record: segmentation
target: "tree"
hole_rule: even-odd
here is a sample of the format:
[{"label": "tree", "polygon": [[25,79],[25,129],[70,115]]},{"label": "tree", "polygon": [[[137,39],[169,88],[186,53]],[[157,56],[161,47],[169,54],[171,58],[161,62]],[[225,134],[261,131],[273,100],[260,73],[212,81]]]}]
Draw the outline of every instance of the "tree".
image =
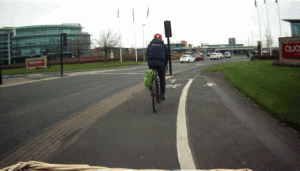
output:
[{"label": "tree", "polygon": [[96,44],[100,47],[101,47],[104,52],[105,52],[105,62],[106,64],[107,60],[108,51],[112,49],[112,47],[119,45],[121,39],[117,32],[115,32],[112,30],[108,28],[107,30],[104,30],[101,32],[98,40],[96,40]]},{"label": "tree", "polygon": [[270,31],[269,33],[267,29],[266,32],[266,36],[265,34],[266,38],[266,44],[269,49],[271,47],[273,43],[273,39],[270,33]]},{"label": "tree", "polygon": [[81,55],[87,52],[90,48],[90,35],[86,33],[77,34],[73,35],[72,34],[72,39],[68,37],[68,42],[67,42],[69,49],[72,53],[73,55],[78,57],[78,62],[79,64],[79,59]]}]

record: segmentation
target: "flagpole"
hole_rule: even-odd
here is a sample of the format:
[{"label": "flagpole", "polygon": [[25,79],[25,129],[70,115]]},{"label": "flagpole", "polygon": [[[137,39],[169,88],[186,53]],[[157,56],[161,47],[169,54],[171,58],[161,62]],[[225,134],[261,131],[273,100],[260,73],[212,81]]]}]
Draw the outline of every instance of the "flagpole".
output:
[{"label": "flagpole", "polygon": [[119,10],[118,8],[118,12],[119,24],[119,34],[120,48],[120,62],[122,62],[122,50],[121,43],[120,30],[120,21]]},{"label": "flagpole", "polygon": [[137,63],[137,55],[136,42],[136,30],[135,23],[134,21],[134,25],[135,35],[135,51],[136,61]]},{"label": "flagpole", "polygon": [[261,35],[261,24],[260,20],[259,9],[257,5],[258,18],[260,31],[260,42],[262,40]]},{"label": "flagpole", "polygon": [[136,30],[134,16],[134,7],[133,9],[133,20],[134,24],[135,38],[135,51],[136,61],[137,63],[137,55],[136,42]]},{"label": "flagpole", "polygon": [[149,42],[151,42],[151,30],[150,25],[149,12],[149,7],[148,5],[148,10],[147,15],[149,26]]},{"label": "flagpole", "polygon": [[268,13],[268,8],[265,0],[266,11],[268,23],[268,29],[270,35],[270,27]]},{"label": "flagpole", "polygon": [[278,9],[279,20],[280,32],[280,37],[282,37],[281,25],[280,18],[279,5],[277,0],[276,1]]},{"label": "flagpole", "polygon": [[[268,34],[267,37],[270,36],[271,36],[270,29],[269,19],[268,14],[268,8],[266,2],[266,0],[265,1],[266,11],[267,15],[268,25],[269,36]],[[270,54],[271,52],[271,46],[270,48]],[[267,41],[268,43],[268,40]]]}]

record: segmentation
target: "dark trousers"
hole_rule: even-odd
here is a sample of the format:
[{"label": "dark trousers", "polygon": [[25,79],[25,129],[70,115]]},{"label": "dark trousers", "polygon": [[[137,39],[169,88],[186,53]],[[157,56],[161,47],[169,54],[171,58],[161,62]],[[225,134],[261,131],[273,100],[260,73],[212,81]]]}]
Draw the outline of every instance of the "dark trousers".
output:
[{"label": "dark trousers", "polygon": [[153,70],[157,69],[160,80],[161,95],[165,95],[166,91],[166,87],[165,72],[165,62],[163,61],[154,61],[156,60],[150,61],[149,59],[148,64],[149,69],[153,69]]}]

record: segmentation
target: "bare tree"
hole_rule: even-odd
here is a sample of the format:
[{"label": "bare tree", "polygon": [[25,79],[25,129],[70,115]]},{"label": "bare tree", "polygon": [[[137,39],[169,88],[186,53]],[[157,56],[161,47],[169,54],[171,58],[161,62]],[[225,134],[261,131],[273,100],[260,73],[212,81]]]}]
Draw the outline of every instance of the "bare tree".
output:
[{"label": "bare tree", "polygon": [[107,30],[103,30],[100,34],[100,36],[98,40],[96,42],[97,45],[102,48],[102,49],[105,53],[105,62],[106,64],[107,60],[108,51],[112,49],[110,48],[117,46],[120,42],[120,37],[117,32],[115,32],[112,30],[108,28]]},{"label": "bare tree", "polygon": [[266,36],[265,34],[266,38],[266,44],[269,49],[271,47],[273,43],[273,39],[271,35],[268,31],[267,29],[266,32]]},{"label": "bare tree", "polygon": [[78,34],[72,35],[72,39],[69,41],[68,45],[69,49],[74,55],[78,57],[78,62],[79,64],[79,59],[81,55],[87,52],[90,48],[90,35],[86,33],[82,34]]}]

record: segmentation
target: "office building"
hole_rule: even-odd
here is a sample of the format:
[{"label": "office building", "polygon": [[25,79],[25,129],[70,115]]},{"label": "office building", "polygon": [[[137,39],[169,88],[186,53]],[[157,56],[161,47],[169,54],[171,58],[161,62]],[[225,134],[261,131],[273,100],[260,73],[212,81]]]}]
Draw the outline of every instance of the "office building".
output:
[{"label": "office building", "polygon": [[80,24],[62,24],[60,25],[38,25],[34,26],[14,27],[8,27],[0,28],[0,65],[7,65],[11,64],[24,63],[27,58],[47,55],[49,57],[60,56],[60,51],[61,33],[67,33],[67,38],[68,42],[67,46],[63,48],[63,57],[70,57],[78,55],[74,49],[74,43],[80,36],[80,40],[85,39],[84,47],[84,53],[79,55],[89,54],[91,50],[90,49],[90,34],[82,32],[82,28]]}]

